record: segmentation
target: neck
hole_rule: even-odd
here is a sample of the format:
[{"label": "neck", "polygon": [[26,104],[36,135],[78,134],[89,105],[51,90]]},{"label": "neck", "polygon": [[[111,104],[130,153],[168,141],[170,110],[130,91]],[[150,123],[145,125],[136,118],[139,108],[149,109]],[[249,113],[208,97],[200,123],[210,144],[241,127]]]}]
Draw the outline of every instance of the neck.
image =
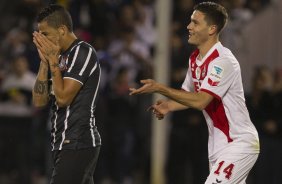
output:
[{"label": "neck", "polygon": [[65,39],[62,47],[62,52],[66,51],[77,38],[73,32],[72,32],[68,34]]},{"label": "neck", "polygon": [[212,38],[208,40],[204,43],[198,46],[199,52],[199,57],[200,61],[204,56],[205,58],[205,56],[210,49],[218,42],[219,42],[219,39],[217,38]]}]

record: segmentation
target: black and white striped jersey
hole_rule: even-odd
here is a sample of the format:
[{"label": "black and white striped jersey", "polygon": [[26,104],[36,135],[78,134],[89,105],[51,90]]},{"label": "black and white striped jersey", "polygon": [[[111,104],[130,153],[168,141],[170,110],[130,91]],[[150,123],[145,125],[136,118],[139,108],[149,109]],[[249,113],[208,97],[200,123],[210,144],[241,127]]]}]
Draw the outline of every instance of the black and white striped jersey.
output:
[{"label": "black and white striped jersey", "polygon": [[66,78],[74,80],[82,84],[81,88],[77,95],[69,106],[62,108],[57,106],[55,97],[52,93],[50,94],[52,102],[52,116],[51,118],[52,128],[51,132],[52,150],[73,149],[79,149],[93,147],[101,145],[101,138],[95,124],[94,110],[95,111],[99,85],[100,81],[101,70],[95,49],[87,43],[79,40],[75,40],[68,50],[61,54],[59,61],[59,66],[61,70],[63,78]]}]

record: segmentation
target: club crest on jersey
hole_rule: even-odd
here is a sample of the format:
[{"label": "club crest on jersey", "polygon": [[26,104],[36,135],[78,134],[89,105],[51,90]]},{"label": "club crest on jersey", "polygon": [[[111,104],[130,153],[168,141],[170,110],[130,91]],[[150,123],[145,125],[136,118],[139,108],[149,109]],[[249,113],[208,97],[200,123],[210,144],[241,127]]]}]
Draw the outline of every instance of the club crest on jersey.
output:
[{"label": "club crest on jersey", "polygon": [[62,57],[60,61],[59,66],[60,70],[63,71],[67,70],[67,62],[66,64],[67,57]]}]

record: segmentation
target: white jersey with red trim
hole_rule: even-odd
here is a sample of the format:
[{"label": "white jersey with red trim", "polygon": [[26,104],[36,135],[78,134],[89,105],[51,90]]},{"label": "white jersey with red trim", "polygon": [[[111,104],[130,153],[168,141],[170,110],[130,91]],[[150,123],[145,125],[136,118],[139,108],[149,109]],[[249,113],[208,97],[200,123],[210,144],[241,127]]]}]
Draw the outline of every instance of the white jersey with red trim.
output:
[{"label": "white jersey with red trim", "polygon": [[240,65],[230,50],[226,48],[219,42],[212,47],[201,61],[197,59],[199,54],[198,49],[191,54],[189,61],[189,66],[185,80],[182,85],[182,88],[187,91],[194,92],[203,91],[210,94],[215,97],[207,107],[203,111],[203,113],[207,122],[209,133],[209,138],[208,147],[210,160],[215,160],[223,154],[230,153],[259,153],[259,140],[257,131],[250,119],[248,111],[246,107],[243,87],[241,75]]}]

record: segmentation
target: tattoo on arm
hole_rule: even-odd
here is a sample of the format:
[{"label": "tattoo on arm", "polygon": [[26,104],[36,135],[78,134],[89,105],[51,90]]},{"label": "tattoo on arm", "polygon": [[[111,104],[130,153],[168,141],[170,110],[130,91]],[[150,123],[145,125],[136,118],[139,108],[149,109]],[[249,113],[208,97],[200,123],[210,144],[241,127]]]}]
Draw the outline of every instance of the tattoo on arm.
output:
[{"label": "tattoo on arm", "polygon": [[34,92],[39,94],[42,95],[48,94],[48,81],[44,81],[36,80],[36,82],[34,88]]}]

